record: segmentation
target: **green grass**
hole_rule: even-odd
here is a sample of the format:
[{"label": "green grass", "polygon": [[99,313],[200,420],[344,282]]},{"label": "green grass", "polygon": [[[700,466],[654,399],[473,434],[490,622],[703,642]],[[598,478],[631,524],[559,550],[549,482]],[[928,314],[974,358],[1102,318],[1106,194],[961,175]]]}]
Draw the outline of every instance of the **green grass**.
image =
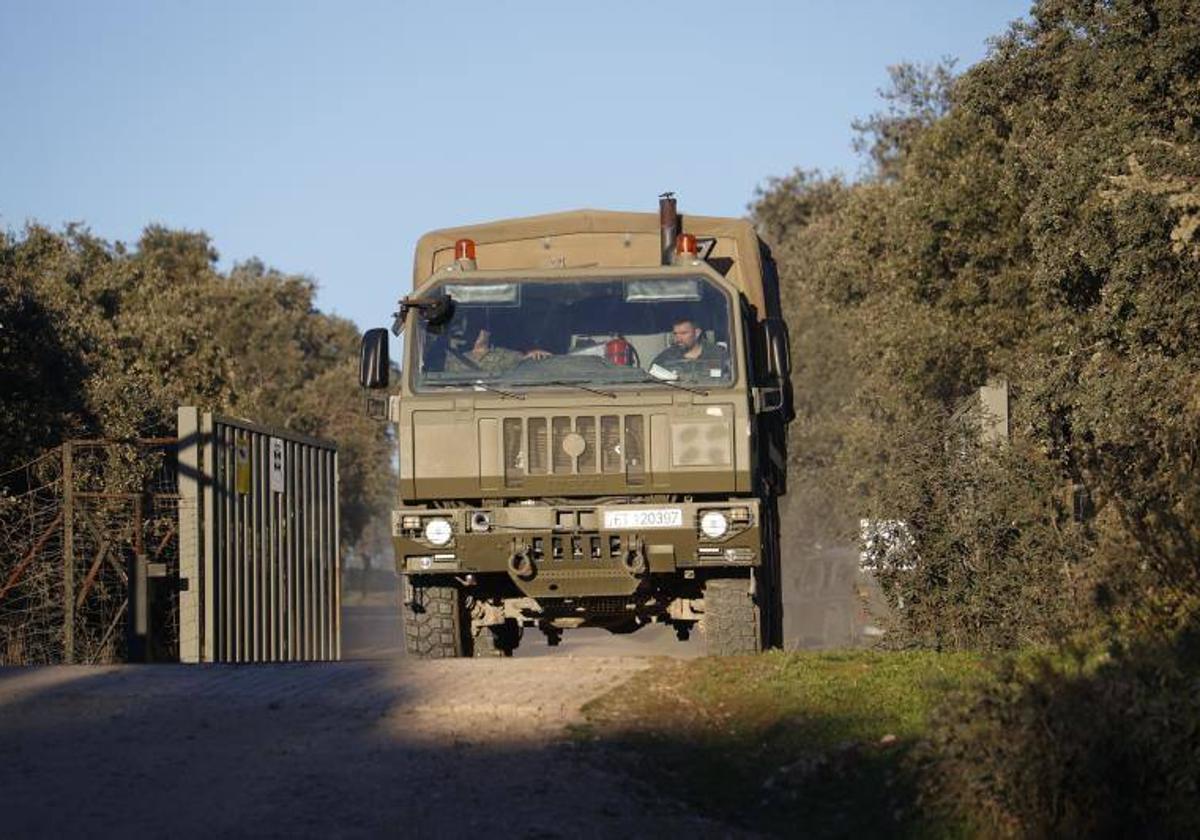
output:
[{"label": "green grass", "polygon": [[834,653],[769,653],[759,656],[667,662],[585,706],[586,723],[577,730],[579,739],[605,747],[643,781],[680,798],[707,814],[780,835],[837,836],[865,833],[942,835],[958,833],[955,826],[940,824],[919,809],[913,763],[906,759],[913,745],[924,736],[939,705],[956,692],[987,679],[981,657],[959,653],[850,651]]}]

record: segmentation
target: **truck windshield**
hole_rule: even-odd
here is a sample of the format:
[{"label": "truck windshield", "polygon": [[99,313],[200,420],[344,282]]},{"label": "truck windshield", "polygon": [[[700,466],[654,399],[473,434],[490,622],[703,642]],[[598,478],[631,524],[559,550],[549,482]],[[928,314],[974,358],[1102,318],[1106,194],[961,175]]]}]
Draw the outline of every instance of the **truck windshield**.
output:
[{"label": "truck windshield", "polygon": [[417,318],[416,343],[418,350],[416,384],[418,388],[470,387],[476,383],[522,389],[582,384],[594,387],[652,383],[656,380],[707,387],[729,386],[734,376],[729,297],[708,278],[675,276],[642,278],[503,281],[448,279],[427,290],[423,296],[449,295],[453,303],[452,318],[436,327]]}]

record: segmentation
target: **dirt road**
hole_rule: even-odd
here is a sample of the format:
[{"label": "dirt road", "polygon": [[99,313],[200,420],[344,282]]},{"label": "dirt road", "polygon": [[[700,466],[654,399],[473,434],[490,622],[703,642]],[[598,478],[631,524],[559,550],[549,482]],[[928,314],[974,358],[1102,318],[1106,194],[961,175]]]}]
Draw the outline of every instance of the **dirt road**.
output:
[{"label": "dirt road", "polygon": [[125,834],[154,837],[293,836],[512,837],[645,837],[681,833],[718,838],[739,833],[694,816],[670,800],[605,768],[602,748],[576,745],[565,733],[584,701],[652,667],[651,658],[562,656],[418,663],[399,657],[332,664],[243,666],[139,666],[0,669],[0,794],[5,838]]}]

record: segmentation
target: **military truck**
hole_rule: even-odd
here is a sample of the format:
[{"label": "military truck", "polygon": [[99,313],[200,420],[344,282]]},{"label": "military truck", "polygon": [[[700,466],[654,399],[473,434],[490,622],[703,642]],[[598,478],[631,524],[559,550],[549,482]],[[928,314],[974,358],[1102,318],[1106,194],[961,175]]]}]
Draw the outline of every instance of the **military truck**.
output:
[{"label": "military truck", "polygon": [[[671,194],[663,195],[658,214],[583,210],[433,231],[421,237],[416,250],[412,293],[401,299],[391,332],[404,336],[400,382],[385,404],[399,447],[399,504],[390,518],[398,571],[402,577],[404,633],[408,652],[422,658],[512,654],[527,629],[539,628],[553,646],[566,630],[590,626],[626,634],[654,622],[669,624],[684,641],[698,629],[710,654],[751,653],[781,642],[778,497],[786,490],[786,426],[792,417],[787,329],[780,315],[777,280],[769,251],[746,220],[681,215]],[[379,328],[363,335],[360,382],[367,389],[389,388],[388,330]]]}]

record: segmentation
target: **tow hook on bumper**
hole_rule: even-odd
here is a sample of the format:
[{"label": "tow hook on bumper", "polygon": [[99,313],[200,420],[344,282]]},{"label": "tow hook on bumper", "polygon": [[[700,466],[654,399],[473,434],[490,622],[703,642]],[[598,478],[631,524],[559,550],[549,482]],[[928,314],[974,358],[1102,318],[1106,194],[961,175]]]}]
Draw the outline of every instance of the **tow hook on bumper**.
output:
[{"label": "tow hook on bumper", "polygon": [[536,567],[532,559],[527,551],[517,551],[511,555],[508,564],[509,569],[513,575],[522,580],[530,580],[536,575]]},{"label": "tow hook on bumper", "polygon": [[645,548],[641,542],[638,542],[625,553],[621,559],[621,563],[629,573],[636,576],[644,574],[648,568],[646,557]]}]

